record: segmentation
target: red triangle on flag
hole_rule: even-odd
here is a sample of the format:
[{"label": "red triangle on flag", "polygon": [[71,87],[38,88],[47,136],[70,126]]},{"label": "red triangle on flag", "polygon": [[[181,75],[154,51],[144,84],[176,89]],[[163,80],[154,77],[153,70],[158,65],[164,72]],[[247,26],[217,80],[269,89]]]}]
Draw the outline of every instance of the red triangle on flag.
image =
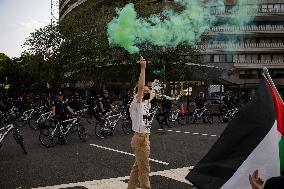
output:
[{"label": "red triangle on flag", "polygon": [[271,92],[274,103],[275,110],[276,114],[277,124],[278,131],[280,132],[283,137],[284,135],[284,106],[282,102],[281,98],[275,90],[267,80],[269,87],[269,88]]}]

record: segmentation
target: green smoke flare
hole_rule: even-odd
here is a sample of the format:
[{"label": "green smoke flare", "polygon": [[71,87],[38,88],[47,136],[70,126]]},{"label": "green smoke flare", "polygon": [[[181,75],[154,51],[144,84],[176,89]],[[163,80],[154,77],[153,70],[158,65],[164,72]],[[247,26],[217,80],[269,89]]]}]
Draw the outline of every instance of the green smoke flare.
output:
[{"label": "green smoke flare", "polygon": [[[211,0],[204,4],[199,0],[175,0],[175,2],[184,6],[184,10],[178,13],[166,8],[162,14],[163,20],[157,15],[151,15],[148,19],[138,18],[137,14],[132,3],[128,4],[122,9],[116,9],[118,16],[111,21],[108,25],[108,34],[109,44],[112,46],[119,46],[125,48],[130,54],[138,53],[139,51],[138,45],[140,44],[147,43],[162,47],[175,47],[180,44],[184,43],[191,46],[200,41],[204,31],[214,25],[219,19],[219,17],[211,15],[212,7],[215,7],[215,11],[225,11],[224,0]],[[246,15],[247,8],[244,4],[245,0],[239,0],[238,5],[231,9],[232,13],[231,16],[225,18],[223,25],[233,24],[238,25],[243,25],[249,22],[253,19],[254,15]]]}]

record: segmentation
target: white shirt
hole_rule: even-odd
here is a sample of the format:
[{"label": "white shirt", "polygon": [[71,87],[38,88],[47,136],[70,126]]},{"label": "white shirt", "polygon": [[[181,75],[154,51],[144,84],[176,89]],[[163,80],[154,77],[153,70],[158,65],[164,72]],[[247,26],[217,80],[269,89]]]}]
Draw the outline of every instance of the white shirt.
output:
[{"label": "white shirt", "polygon": [[140,103],[138,102],[136,96],[135,96],[130,106],[130,115],[132,122],[132,130],[138,133],[150,133],[150,129],[152,124],[152,116],[150,112],[151,105],[150,100],[141,101]]}]

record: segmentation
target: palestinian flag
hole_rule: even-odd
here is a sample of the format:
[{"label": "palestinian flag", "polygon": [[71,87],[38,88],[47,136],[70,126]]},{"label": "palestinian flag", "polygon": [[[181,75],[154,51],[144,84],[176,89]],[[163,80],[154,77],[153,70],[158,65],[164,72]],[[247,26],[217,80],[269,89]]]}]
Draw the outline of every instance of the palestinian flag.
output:
[{"label": "palestinian flag", "polygon": [[281,99],[281,98],[273,88],[270,84],[269,86],[270,90],[272,94],[273,99],[276,113],[277,127],[278,131],[280,134],[279,148],[280,166],[281,175],[284,175],[284,107],[283,102]]},{"label": "palestinian flag", "polygon": [[[200,189],[251,189],[249,181],[249,174],[258,169],[261,177],[265,180],[271,177],[280,176],[279,139],[284,133],[283,125],[284,120],[283,115],[284,109],[280,98],[272,88],[267,80],[263,79],[258,88],[255,97],[250,103],[243,107],[227,127],[213,146],[203,159],[196,165],[194,169],[190,171],[186,178],[192,183]],[[284,149],[284,139],[280,141],[280,148]],[[281,154],[280,154],[283,158],[283,151],[280,150]],[[281,163],[282,169],[284,165]]]}]

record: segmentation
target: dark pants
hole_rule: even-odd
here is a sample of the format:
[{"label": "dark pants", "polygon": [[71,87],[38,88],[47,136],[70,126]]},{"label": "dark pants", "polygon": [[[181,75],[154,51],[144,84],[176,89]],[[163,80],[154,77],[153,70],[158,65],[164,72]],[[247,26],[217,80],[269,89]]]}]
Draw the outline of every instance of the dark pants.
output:
[{"label": "dark pants", "polygon": [[65,131],[67,126],[63,121],[64,121],[68,118],[67,117],[66,115],[59,115],[55,116],[56,120],[55,118],[55,124],[60,123],[62,126]]}]

